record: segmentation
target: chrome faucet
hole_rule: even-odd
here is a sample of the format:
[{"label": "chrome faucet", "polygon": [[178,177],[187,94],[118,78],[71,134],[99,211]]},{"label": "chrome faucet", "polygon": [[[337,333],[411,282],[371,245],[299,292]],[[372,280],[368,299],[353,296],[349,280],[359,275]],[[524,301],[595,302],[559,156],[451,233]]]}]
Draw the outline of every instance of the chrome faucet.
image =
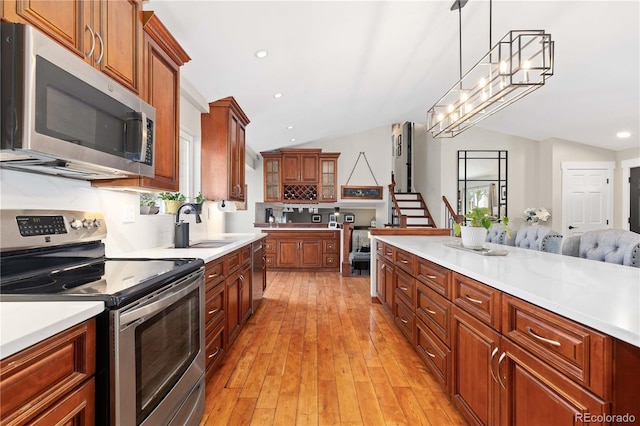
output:
[{"label": "chrome faucet", "polygon": [[202,221],[200,216],[197,211],[196,206],[190,203],[185,203],[179,207],[176,213],[176,218],[174,234],[174,248],[189,248],[189,222],[184,222],[179,220],[180,214],[184,207],[189,206],[195,212],[196,216],[196,223],[201,223]]}]

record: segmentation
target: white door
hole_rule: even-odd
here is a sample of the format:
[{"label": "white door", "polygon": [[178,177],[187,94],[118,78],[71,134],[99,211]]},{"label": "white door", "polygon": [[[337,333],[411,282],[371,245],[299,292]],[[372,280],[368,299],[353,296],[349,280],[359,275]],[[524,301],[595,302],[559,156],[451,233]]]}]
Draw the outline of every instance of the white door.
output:
[{"label": "white door", "polygon": [[578,235],[591,230],[609,228],[613,227],[612,208],[613,169],[614,165],[613,161],[604,163],[562,163],[562,181],[563,227],[561,233],[565,236]]}]

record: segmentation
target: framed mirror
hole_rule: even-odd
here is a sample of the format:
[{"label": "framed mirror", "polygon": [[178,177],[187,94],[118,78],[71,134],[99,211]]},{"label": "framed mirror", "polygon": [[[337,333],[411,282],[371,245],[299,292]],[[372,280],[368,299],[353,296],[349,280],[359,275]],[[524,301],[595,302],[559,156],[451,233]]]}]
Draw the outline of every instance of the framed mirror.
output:
[{"label": "framed mirror", "polygon": [[457,208],[458,214],[464,215],[468,211],[476,207],[487,207],[492,213],[493,217],[507,216],[508,184],[507,180],[508,162],[508,152],[504,150],[458,150],[458,193]]}]

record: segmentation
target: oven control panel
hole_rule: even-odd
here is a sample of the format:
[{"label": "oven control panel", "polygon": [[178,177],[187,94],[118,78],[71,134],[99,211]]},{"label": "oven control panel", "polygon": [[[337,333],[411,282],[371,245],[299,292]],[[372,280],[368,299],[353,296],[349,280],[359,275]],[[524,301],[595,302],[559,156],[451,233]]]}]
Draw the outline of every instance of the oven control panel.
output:
[{"label": "oven control panel", "polygon": [[3,251],[91,241],[100,241],[106,238],[106,225],[102,213],[80,211],[62,210],[49,211],[43,210],[15,210],[0,210],[0,232],[1,250]]}]

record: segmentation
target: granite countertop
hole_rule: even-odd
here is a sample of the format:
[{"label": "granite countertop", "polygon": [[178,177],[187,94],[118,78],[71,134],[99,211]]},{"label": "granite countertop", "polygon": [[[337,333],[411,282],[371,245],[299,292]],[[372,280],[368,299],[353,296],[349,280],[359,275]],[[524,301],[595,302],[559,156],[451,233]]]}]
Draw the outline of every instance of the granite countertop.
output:
[{"label": "granite countertop", "polygon": [[640,348],[640,268],[631,267],[496,244],[484,243],[487,248],[505,250],[509,253],[505,256],[485,256],[449,247],[442,243],[460,240],[452,237],[432,236],[375,236],[380,240],[484,283],[492,287],[629,343]]},{"label": "granite countertop", "polygon": [[0,358],[3,359],[56,334],[93,317],[104,311],[104,302],[2,302],[0,306]]}]

